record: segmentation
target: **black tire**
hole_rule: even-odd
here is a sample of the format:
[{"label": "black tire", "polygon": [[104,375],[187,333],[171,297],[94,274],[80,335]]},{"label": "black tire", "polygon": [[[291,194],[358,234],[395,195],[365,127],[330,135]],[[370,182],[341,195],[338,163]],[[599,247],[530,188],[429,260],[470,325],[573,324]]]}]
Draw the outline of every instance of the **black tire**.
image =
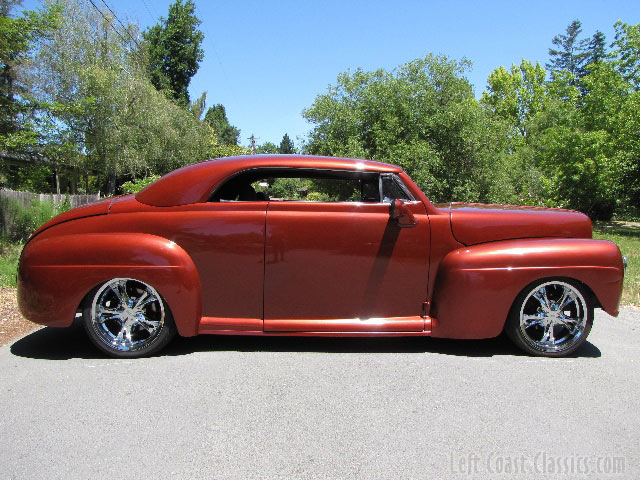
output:
[{"label": "black tire", "polygon": [[592,327],[594,315],[594,301],[584,286],[575,280],[563,278],[546,278],[529,284],[518,296],[514,302],[505,325],[505,333],[519,348],[532,355],[550,357],[561,357],[569,355],[581,347],[586,340]]},{"label": "black tire", "polygon": [[163,348],[176,336],[177,332],[170,309],[164,300],[152,286],[138,280],[127,278],[115,278],[97,287],[88,294],[83,305],[83,324],[90,340],[103,352],[110,356],[118,358],[138,358],[155,354]]}]

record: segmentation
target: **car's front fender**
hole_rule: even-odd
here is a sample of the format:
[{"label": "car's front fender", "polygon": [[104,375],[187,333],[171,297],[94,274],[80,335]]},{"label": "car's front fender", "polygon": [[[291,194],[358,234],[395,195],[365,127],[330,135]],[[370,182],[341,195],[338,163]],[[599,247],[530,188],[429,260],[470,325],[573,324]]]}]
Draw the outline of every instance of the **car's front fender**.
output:
[{"label": "car's front fender", "polygon": [[26,318],[36,323],[51,326],[68,326],[72,323],[78,307],[88,292],[105,281],[117,277],[138,279],[153,286],[163,297],[170,307],[179,333],[184,336],[196,335],[201,315],[201,298],[199,277],[195,265],[187,253],[178,245],[168,239],[153,235],[136,233],[96,233],[94,234],[73,235],[37,236],[27,244],[22,254],[18,274],[18,301],[20,309]]},{"label": "car's front fender", "polygon": [[617,315],[622,289],[624,270],[620,251],[614,243],[602,240],[545,238],[500,241],[460,248],[447,254],[440,265],[436,280],[430,313],[433,318],[432,335],[437,337],[458,338],[488,338],[496,336],[500,333],[515,298],[529,283],[544,278],[560,277],[576,279],[584,284],[593,293],[598,304],[610,315]]}]

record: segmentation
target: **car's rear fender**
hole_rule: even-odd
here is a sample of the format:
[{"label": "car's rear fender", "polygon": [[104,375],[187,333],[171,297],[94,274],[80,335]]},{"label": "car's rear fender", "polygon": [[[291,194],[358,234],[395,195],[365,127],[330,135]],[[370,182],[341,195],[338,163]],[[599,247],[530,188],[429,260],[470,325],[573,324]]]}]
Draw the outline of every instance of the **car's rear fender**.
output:
[{"label": "car's rear fender", "polygon": [[92,289],[108,280],[117,277],[138,279],[153,286],[163,297],[169,305],[179,333],[184,336],[196,335],[201,315],[201,298],[199,277],[195,265],[187,253],[178,245],[168,239],[153,235],[136,233],[96,233],[79,235],[38,236],[26,245],[21,258],[18,275],[18,300],[20,308],[25,317],[36,323],[52,326],[69,326],[73,321],[76,312],[83,299]]},{"label": "car's rear fender", "polygon": [[437,275],[430,314],[433,318],[432,335],[437,337],[460,338],[488,338],[496,336],[502,331],[506,318],[516,296],[531,282],[544,278],[562,277],[579,280],[594,294],[597,304],[611,315],[617,315],[622,288],[624,269],[619,249],[614,243],[600,240],[584,239],[525,239],[501,241],[460,248],[447,254],[441,264]]}]

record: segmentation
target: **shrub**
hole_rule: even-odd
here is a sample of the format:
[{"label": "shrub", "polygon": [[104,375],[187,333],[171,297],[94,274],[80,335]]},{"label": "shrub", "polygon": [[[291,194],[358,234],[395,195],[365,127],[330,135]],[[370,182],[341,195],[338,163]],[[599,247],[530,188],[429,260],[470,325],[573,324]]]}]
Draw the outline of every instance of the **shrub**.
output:
[{"label": "shrub", "polygon": [[128,194],[137,193],[150,184],[154,182],[161,177],[158,175],[154,175],[140,179],[129,181],[122,184],[121,189],[124,194]]},{"label": "shrub", "polygon": [[5,239],[0,239],[0,286],[7,286],[16,287],[16,279],[18,264],[23,245],[19,243],[7,243]]},{"label": "shrub", "polygon": [[0,201],[0,210],[2,217],[2,224],[3,232],[7,239],[12,242],[25,242],[33,232],[43,224],[60,213],[69,209],[69,203],[67,199],[61,206],[48,201],[39,201],[34,199],[29,207],[25,207],[19,200],[3,198]]}]

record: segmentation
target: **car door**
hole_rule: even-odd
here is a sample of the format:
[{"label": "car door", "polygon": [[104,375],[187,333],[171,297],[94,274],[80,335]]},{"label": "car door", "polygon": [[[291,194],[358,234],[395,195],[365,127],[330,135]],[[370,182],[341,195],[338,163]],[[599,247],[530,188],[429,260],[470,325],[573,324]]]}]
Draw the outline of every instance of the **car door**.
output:
[{"label": "car door", "polygon": [[202,309],[201,332],[214,332],[220,330],[237,330],[262,331],[263,312],[264,237],[267,201],[238,201],[201,203],[176,207],[163,207],[161,214],[149,216],[151,220],[142,225],[133,223],[129,228],[169,238],[186,251],[196,266],[201,288]]},{"label": "car door", "polygon": [[400,227],[396,221],[390,219],[390,196],[398,196],[388,192],[384,195],[386,201],[370,202],[269,201],[266,219],[264,295],[264,332],[286,331],[295,332],[419,332],[424,330],[423,305],[427,295],[428,267],[430,236],[429,220],[423,203],[405,197],[405,204],[415,217],[418,223],[412,227]]}]

